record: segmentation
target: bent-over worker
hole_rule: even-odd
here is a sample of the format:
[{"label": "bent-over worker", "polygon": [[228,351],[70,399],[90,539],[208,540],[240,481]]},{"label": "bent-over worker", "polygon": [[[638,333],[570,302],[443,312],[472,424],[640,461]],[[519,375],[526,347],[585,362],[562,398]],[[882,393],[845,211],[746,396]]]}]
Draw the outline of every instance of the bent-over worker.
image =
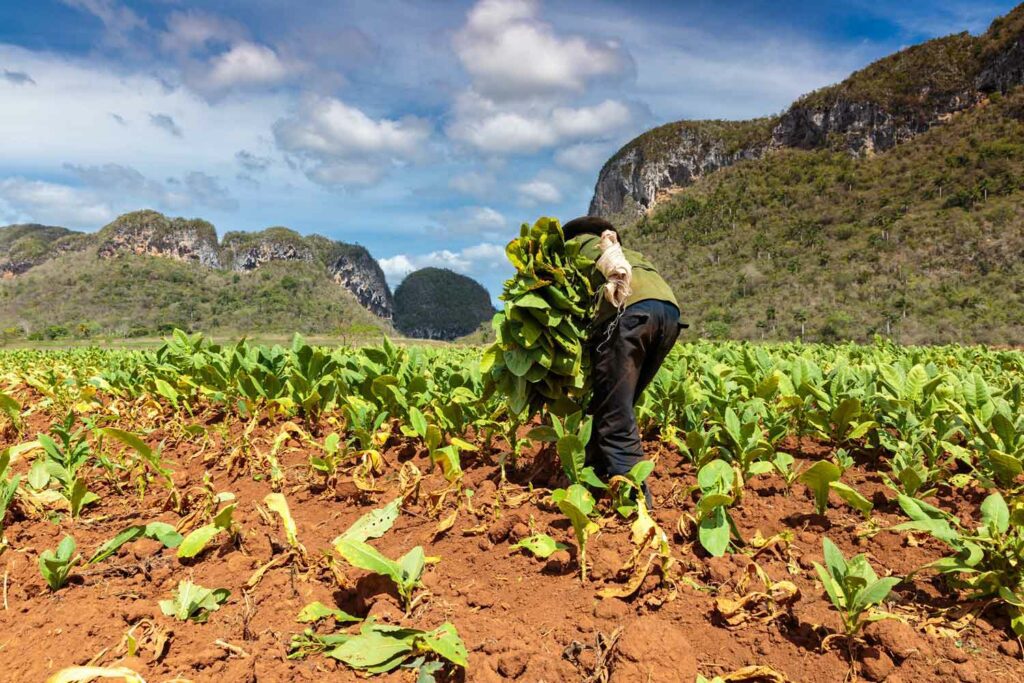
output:
[{"label": "bent-over worker", "polygon": [[[623,248],[616,229],[610,222],[601,218],[588,216],[574,219],[563,226],[565,240],[580,243],[581,254],[596,261],[590,281],[601,294],[589,335],[592,395],[589,411],[593,417],[592,437],[587,447],[587,461],[602,478],[627,474],[644,456],[634,408],[644,390],[654,377],[677,340],[682,326],[678,304],[671,289],[652,264],[641,253]],[[650,492],[645,488],[646,503],[651,504]]]}]

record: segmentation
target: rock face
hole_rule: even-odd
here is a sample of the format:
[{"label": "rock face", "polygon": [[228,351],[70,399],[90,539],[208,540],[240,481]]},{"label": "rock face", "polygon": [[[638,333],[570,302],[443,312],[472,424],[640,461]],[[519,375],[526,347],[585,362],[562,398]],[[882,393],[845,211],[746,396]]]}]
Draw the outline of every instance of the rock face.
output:
[{"label": "rock face", "polygon": [[48,260],[68,251],[95,247],[99,258],[108,259],[123,254],[147,255],[242,273],[254,271],[271,262],[290,261],[323,266],[324,275],[353,294],[363,307],[381,318],[390,319],[393,313],[393,299],[380,266],[364,247],[335,241],[316,235],[304,236],[285,227],[273,227],[254,233],[236,231],[227,233],[219,244],[214,225],[199,219],[169,218],[155,211],[145,210],[122,215],[95,234],[80,233],[57,227],[34,225],[19,225],[0,227],[0,280],[13,278]]},{"label": "rock face", "polygon": [[591,215],[610,216],[641,213],[653,207],[666,188],[690,185],[702,176],[741,160],[760,157],[768,147],[768,121],[761,120],[752,122],[709,121],[705,122],[678,122],[649,131],[624,147],[602,169],[589,211]]},{"label": "rock face", "polygon": [[493,316],[494,312],[488,292],[474,280],[446,269],[425,268],[409,274],[395,291],[395,326],[404,334],[413,338],[451,340],[475,332],[482,323]]},{"label": "rock face", "polygon": [[287,228],[273,227],[256,233],[230,232],[224,235],[221,250],[225,266],[237,272],[246,272],[254,270],[271,261],[297,261],[312,262],[314,257],[312,248],[305,243],[301,235]]},{"label": "rock face", "polygon": [[906,49],[875,62],[840,83],[803,96],[778,118],[745,122],[683,121],[656,128],[631,141],[610,159],[600,171],[589,214],[630,221],[647,213],[662,199],[707,173],[784,148],[842,150],[854,155],[868,155],[890,149],[947,120],[949,116],[979,104],[991,92],[1005,92],[1024,83],[1024,5],[995,21],[986,33],[977,37],[964,33],[930,41]]},{"label": "rock face", "polygon": [[349,245],[344,245],[351,248],[336,257],[328,266],[328,272],[333,279],[354,294],[358,301],[366,308],[382,318],[391,319],[394,313],[394,301],[383,271],[378,263],[365,248]]},{"label": "rock face", "polygon": [[854,154],[868,154],[889,149],[926,131],[944,116],[974,104],[978,100],[965,93],[952,96],[947,100],[935,104],[929,116],[901,116],[890,112],[877,103],[839,100],[820,107],[794,106],[782,116],[773,133],[772,148],[790,147],[804,149],[824,148],[832,136],[839,146]]},{"label": "rock face", "polygon": [[987,33],[988,43],[982,51],[981,66],[975,82],[977,89],[986,92],[1000,91],[1004,93],[1024,82],[1024,37],[1021,30],[1024,23],[1024,11],[1019,7],[1005,17],[995,20]]},{"label": "rock face", "polygon": [[214,268],[221,267],[216,232],[212,224],[198,219],[169,218],[155,211],[145,210],[122,215],[100,230],[97,236],[99,257],[110,258],[120,253],[129,253],[164,257],[186,262],[190,261]]}]

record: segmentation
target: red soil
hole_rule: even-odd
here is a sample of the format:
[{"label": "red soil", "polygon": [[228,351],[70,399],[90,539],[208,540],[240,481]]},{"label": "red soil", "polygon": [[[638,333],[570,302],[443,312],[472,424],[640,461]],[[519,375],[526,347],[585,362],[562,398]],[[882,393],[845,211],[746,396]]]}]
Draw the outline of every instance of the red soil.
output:
[{"label": "red soil", "polygon": [[[180,491],[198,494],[208,471],[213,489],[236,494],[240,541],[232,545],[224,535],[196,560],[181,561],[155,541],[137,541],[102,563],[77,569],[69,587],[51,594],[36,567],[38,554],[72,533],[85,556],[126,526],[159,520],[176,525],[182,517],[165,509],[165,494],[155,482],[142,499],[113,491],[95,470],[89,480],[103,498],[80,519],[33,517],[17,504],[5,532],[10,547],[0,555],[6,602],[0,605],[0,681],[40,681],[66,665],[124,663],[151,681],[355,681],[360,677],[327,657],[286,660],[290,637],[304,628],[294,620],[301,607],[315,600],[363,615],[425,629],[453,622],[471,653],[467,681],[693,681],[697,671],[709,677],[753,665],[769,666],[793,681],[812,683],[850,680],[852,676],[892,682],[922,680],[1024,680],[1019,647],[997,607],[952,628],[964,605],[927,572],[896,588],[887,607],[903,619],[870,625],[862,643],[822,650],[822,640],[841,626],[815,577],[811,562],[821,559],[821,538],[826,534],[847,554],[866,552],[878,573],[903,575],[945,553],[937,542],[882,530],[871,534],[858,513],[834,499],[826,517],[814,516],[812,499],[801,484],[787,492],[778,476],[752,480],[734,516],[745,539],[787,533],[793,537],[753,558],[773,581],[791,580],[801,592],[790,613],[730,630],[715,614],[716,595],[730,596],[747,573],[748,554],[709,559],[694,541],[691,527],[679,518],[694,509],[694,471],[673,451],[653,441],[645,445],[659,463],[650,483],[656,500],[655,518],[673,540],[675,588],[651,575],[632,599],[600,599],[598,590],[624,580],[618,570],[630,554],[629,524],[611,516],[589,546],[592,581],[580,584],[573,533],[565,518],[522,484],[529,475],[537,488],[557,485],[557,457],[548,450],[526,455],[507,470],[510,483],[501,488],[495,455],[483,452],[464,464],[473,511],[463,506],[450,529],[438,535],[431,494],[447,485],[416,447],[395,443],[385,452],[387,473],[376,480],[381,493],[361,493],[344,476],[338,488],[324,489],[308,472],[309,447],[290,439],[278,455],[285,475],[284,492],[310,560],[284,562],[269,569],[254,589],[246,586],[256,569],[285,554],[286,536],[275,518],[262,516],[256,507],[272,489],[269,480],[224,465],[241,438],[241,426],[235,423],[204,445],[166,442],[163,453]],[[337,535],[364,513],[395,498],[400,461],[410,461],[426,474],[416,498],[410,496],[394,528],[372,544],[392,558],[418,544],[441,561],[428,567],[424,580],[428,594],[406,618],[387,584],[339,562],[343,584],[319,560]],[[185,577],[209,588],[229,588],[231,599],[204,624],[176,622],[157,607]],[[858,465],[843,478],[875,502],[874,530],[904,521],[879,476]],[[573,549],[544,562],[508,548],[531,530],[548,533]],[[250,437],[257,451],[267,453],[281,426],[263,424]],[[790,442],[789,449],[803,465],[825,453],[818,444]],[[943,506],[976,510],[976,491],[944,497]],[[125,635],[132,627],[142,646],[136,657],[126,658]],[[48,417],[33,415],[27,434],[47,428]],[[386,681],[413,681],[415,676],[407,670],[380,677]],[[442,518],[455,509],[456,494],[449,494]],[[158,430],[148,440],[154,444],[167,435]]]}]

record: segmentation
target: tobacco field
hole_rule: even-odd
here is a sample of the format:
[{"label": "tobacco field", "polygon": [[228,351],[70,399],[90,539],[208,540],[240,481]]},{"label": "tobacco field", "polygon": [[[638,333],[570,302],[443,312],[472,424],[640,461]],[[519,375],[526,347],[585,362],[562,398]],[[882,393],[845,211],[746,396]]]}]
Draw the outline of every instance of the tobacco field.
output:
[{"label": "tobacco field", "polygon": [[[380,345],[363,348],[314,348],[297,336],[290,348],[217,343],[177,331],[158,351],[2,351],[0,362],[0,681],[272,681],[567,681],[980,681],[1024,679],[1019,635],[1024,634],[1024,356],[1013,350],[951,346],[694,343],[678,345],[637,408],[649,463],[602,482],[583,459],[592,424],[565,401],[551,413],[514,378],[545,375],[540,356],[477,348]],[[547,389],[579,389],[577,348]],[[636,492],[645,480],[654,497],[650,511]]]}]

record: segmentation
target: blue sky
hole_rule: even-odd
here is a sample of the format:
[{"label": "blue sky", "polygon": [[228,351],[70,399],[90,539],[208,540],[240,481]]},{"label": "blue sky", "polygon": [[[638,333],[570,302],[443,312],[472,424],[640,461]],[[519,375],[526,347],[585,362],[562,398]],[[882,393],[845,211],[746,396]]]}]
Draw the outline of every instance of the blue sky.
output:
[{"label": "blue sky", "polygon": [[684,118],[745,118],[778,112],[799,95],[836,81],[884,54],[929,38],[965,30],[978,33],[1015,3],[986,0],[804,2],[751,0],[719,1],[441,0],[227,0],[195,2],[180,0],[1,0],[0,16],[0,223],[33,221],[93,231],[124,211],[143,208],[209,219],[222,232],[280,225],[365,245],[381,262],[393,286],[412,268],[437,264],[475,276],[496,295],[507,272],[501,248],[520,223],[545,214],[567,219],[586,212],[599,166],[622,144],[653,125]]}]

